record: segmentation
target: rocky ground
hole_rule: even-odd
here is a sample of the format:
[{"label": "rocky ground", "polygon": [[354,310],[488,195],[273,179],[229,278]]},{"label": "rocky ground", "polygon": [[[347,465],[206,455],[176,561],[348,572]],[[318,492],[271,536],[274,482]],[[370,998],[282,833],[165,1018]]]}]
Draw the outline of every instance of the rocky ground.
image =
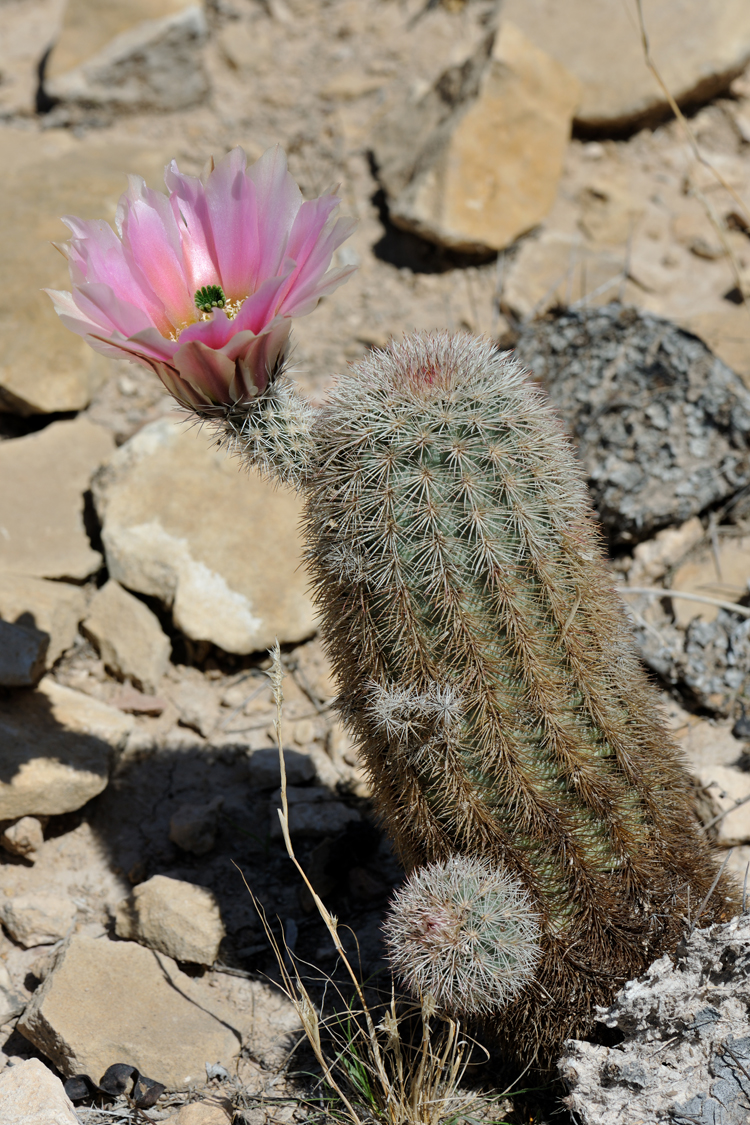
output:
[{"label": "rocky ground", "polygon": [[[178,0],[0,0],[0,152],[5,179],[0,307],[0,863],[0,1098],[14,1105],[38,1096],[42,1122],[169,1121],[176,1125],[299,1120],[310,1115],[311,1082],[297,1014],[273,985],[279,971],[245,883],[264,907],[276,936],[323,974],[336,968],[331,943],[284,851],[277,816],[279,777],[266,649],[279,637],[286,671],[285,738],[292,836],[314,884],[356,938],[365,975],[383,968],[378,924],[400,869],[372,819],[355,750],[330,708],[334,694],[300,563],[296,499],[244,474],[199,431],[186,428],[154,377],[143,369],[98,358],[59,324],[41,287],[66,287],[67,268],[48,243],[66,237],[60,214],[111,218],[127,172],[140,172],[155,187],[172,156],[190,173],[238,143],[254,158],[279,141],[305,194],[339,183],[343,210],[360,221],[337,261],[359,267],[353,278],[295,328],[294,374],[308,394],[320,399],[346,363],[410,330],[439,328],[484,333],[517,352],[549,391],[577,445],[645,660],[661,683],[668,720],[696,775],[696,811],[741,877],[750,859],[750,317],[742,296],[750,290],[750,23],[742,0],[683,5],[661,0],[648,11],[653,52],[671,89],[688,104],[691,137],[667,115],[663,94],[644,65],[633,20],[601,27],[584,0],[571,0],[560,28],[539,0],[214,0],[188,9]],[[505,1105],[507,1120],[543,1120],[521,1099]],[[55,1076],[87,1075],[65,1103]],[[102,1081],[114,1063],[132,1070]]]}]

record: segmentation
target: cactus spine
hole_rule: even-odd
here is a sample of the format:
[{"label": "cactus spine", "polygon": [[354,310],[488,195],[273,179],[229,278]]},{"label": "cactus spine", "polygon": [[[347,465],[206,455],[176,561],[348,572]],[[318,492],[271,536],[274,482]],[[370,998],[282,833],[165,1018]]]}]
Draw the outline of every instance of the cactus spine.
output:
[{"label": "cactus spine", "polygon": [[[515,998],[483,1019],[519,1056],[549,1062],[565,1037],[587,1034],[595,1008],[678,939],[688,911],[705,896],[716,874],[714,861],[691,816],[687,776],[659,718],[657,700],[639,664],[622,608],[607,576],[579,468],[554,416],[508,354],[502,357],[488,342],[440,334],[413,338],[368,358],[340,380],[332,398],[314,418],[287,386],[281,400],[228,409],[225,430],[249,460],[296,482],[305,496],[308,555],[326,643],[340,682],[340,712],[360,742],[379,813],[408,869],[465,855],[495,866],[526,889],[540,922],[542,955],[535,977]],[[704,922],[731,912],[732,890],[720,883],[703,915]],[[257,438],[271,426],[273,439]]]}]

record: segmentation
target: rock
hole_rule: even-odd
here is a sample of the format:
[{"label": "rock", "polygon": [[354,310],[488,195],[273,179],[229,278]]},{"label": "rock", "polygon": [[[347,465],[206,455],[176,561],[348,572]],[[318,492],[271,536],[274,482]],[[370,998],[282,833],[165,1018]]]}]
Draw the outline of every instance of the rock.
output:
[{"label": "rock", "polygon": [[197,675],[177,684],[170,692],[170,697],[179,712],[181,724],[196,731],[204,737],[209,737],[219,720],[219,705],[215,694],[201,676]]},{"label": "rock", "polygon": [[677,528],[666,528],[658,533],[653,539],[639,543],[635,548],[633,554],[633,562],[628,573],[628,581],[630,585],[647,585],[660,579],[670,568],[674,566],[698,543],[703,539],[705,533],[701,521],[695,516]]},{"label": "rock", "polygon": [[8,971],[4,964],[0,963],[0,1028],[22,1012],[27,1001],[15,991]]},{"label": "rock", "polygon": [[209,434],[168,418],[147,425],[121,447],[92,483],[110,576],[129,589],[158,597],[172,609],[174,622],[191,640],[212,642],[228,652],[243,654],[268,648],[277,636],[282,643],[302,641],[314,631],[313,606],[306,592],[307,580],[299,565],[302,549],[297,529],[301,503],[289,490],[277,489],[253,473],[242,473],[236,460],[212,446]]},{"label": "rock", "polygon": [[0,819],[15,819],[28,815],[56,815],[77,810],[107,786],[111,752],[123,746],[135,720],[104,703],[45,678],[34,692],[19,692],[0,701],[0,737],[3,747],[0,774]]},{"label": "rock", "polygon": [[699,313],[677,319],[681,326],[700,337],[713,352],[719,358],[742,378],[746,385],[750,387],[750,323],[747,316],[746,305],[737,306],[727,303],[728,307],[724,309]]},{"label": "rock", "polygon": [[[206,98],[209,88],[201,51],[207,39],[207,26],[202,7],[195,5],[186,7],[162,3],[153,6],[142,3],[130,5],[121,0],[113,4],[100,0],[79,0],[69,5],[60,44],[53,50],[44,83],[45,94],[51,99],[90,113],[92,109],[119,112],[133,112],[151,110],[171,111],[196,104]],[[124,28],[110,40],[100,46],[102,35],[118,26]],[[83,45],[94,48],[93,54],[80,58]],[[156,19],[158,7],[170,13]],[[76,64],[70,69],[62,69],[74,59]],[[137,15],[152,17],[137,22]],[[100,27],[100,13],[106,14]]]},{"label": "rock", "polygon": [[66,578],[82,581],[102,566],[102,555],[91,547],[84,525],[84,496],[93,473],[112,453],[115,444],[110,434],[83,416],[74,420],[54,422],[39,432],[0,444],[0,479],[13,482],[13,488],[4,488],[0,494],[0,571],[42,578]]},{"label": "rock", "polygon": [[417,105],[398,106],[376,133],[374,148],[379,175],[389,198],[389,213],[394,224],[457,251],[482,252],[502,249],[542,220],[554,201],[569,137],[572,114],[579,99],[579,83],[561,66],[531,43],[513,22],[503,19],[499,29],[464,66],[447,71]]},{"label": "rock", "polygon": [[745,1125],[750,1094],[750,1022],[747,1014],[750,1003],[750,916],[744,915],[724,925],[693,931],[679,946],[675,960],[667,954],[655,962],[640,979],[628,982],[607,1010],[600,1009],[597,1019],[609,1029],[618,1029],[623,1040],[614,1048],[569,1039],[557,1068],[569,1093],[565,1102],[583,1125],[643,1125],[649,1123]]},{"label": "rock", "polygon": [[701,784],[709,793],[715,809],[714,816],[722,818],[717,820],[712,832],[718,846],[725,848],[750,843],[750,774],[732,767],[712,764],[702,767],[698,772],[698,778]]},{"label": "rock", "polygon": [[39,681],[45,670],[45,659],[49,641],[48,635],[32,626],[13,625],[0,619],[0,685],[20,687],[33,686]]},{"label": "rock", "polygon": [[79,623],[85,614],[86,600],[82,589],[69,583],[49,581],[28,576],[0,571],[0,616],[3,620],[26,626],[33,626],[47,634],[49,639],[46,657],[46,667],[51,667],[62,654],[74,644]]},{"label": "rock", "polygon": [[[252,786],[260,790],[278,788],[281,780],[278,748],[273,748],[256,750],[249,759],[249,779]],[[316,774],[315,766],[309,755],[284,748],[284,760],[288,786],[302,785],[313,780]]]},{"label": "rock", "polygon": [[6,1067],[0,1075],[0,1097],[5,1125],[79,1125],[79,1120],[60,1080],[39,1059],[31,1058]]},{"label": "rock", "polygon": [[156,718],[163,713],[167,705],[166,701],[159,697],[142,693],[127,683],[110,699],[110,703],[122,711],[132,714],[148,715]]},{"label": "rock", "polygon": [[119,906],[116,915],[116,931],[119,937],[135,940],[178,961],[191,962],[210,966],[216,960],[225,931],[218,905],[211,891],[187,882],[158,875],[135,887],[131,898]]},{"label": "rock", "polygon": [[634,629],[643,659],[670,685],[679,684],[689,692],[701,707],[721,715],[731,715],[738,706],[750,707],[750,620],[720,609],[714,621],[707,622],[696,616],[684,631],[664,620],[657,628],[648,628],[636,618]]},{"label": "rock", "polygon": [[[717,545],[718,567],[712,551],[708,549],[694,553],[675,570],[669,583],[669,589],[711,597],[729,602],[737,601],[747,596],[750,577],[750,537],[737,538],[722,538]],[[716,606],[673,598],[673,611],[675,622],[679,627],[686,628],[693,619],[699,618],[706,623],[715,620],[719,611]]]},{"label": "rock", "polygon": [[2,77],[0,88],[0,118],[6,120],[17,115],[30,119],[36,112],[36,96],[38,88],[38,73],[40,57],[52,43],[59,28],[61,3],[57,0],[42,0],[34,5],[7,3],[3,4],[2,19],[2,36],[0,40],[0,70]]},{"label": "rock", "polygon": [[0,837],[0,844],[7,852],[27,858],[31,857],[40,848],[44,841],[43,823],[37,818],[30,816],[24,816],[6,828]]},{"label": "rock", "polygon": [[622,288],[624,299],[631,299],[634,287],[623,280],[624,254],[610,248],[591,247],[582,242],[580,236],[542,228],[537,237],[531,236],[523,241],[509,266],[503,285],[502,309],[511,316],[526,320],[542,314],[554,307],[563,307],[587,295],[587,306],[607,304]]},{"label": "rock", "polygon": [[295,653],[296,667],[294,671],[295,678],[311,698],[315,699],[321,704],[328,704],[338,693],[338,686],[329,662],[325,654],[320,638],[316,637],[308,643],[298,648]]},{"label": "rock", "polygon": [[164,1119],[164,1125],[228,1125],[233,1119],[233,1113],[231,1103],[225,1099],[210,1098],[196,1102],[192,1102],[181,1107],[177,1113]]},{"label": "rock", "polygon": [[172,1090],[205,1082],[205,1059],[220,1061],[227,1067],[240,1049],[239,1037],[232,1029],[232,1014],[209,997],[209,988],[183,974],[171,958],[132,942],[112,941],[73,934],[61,949],[52,970],[34,995],[17,1028],[67,1076],[89,1073],[97,1082],[112,1061],[124,1061]]},{"label": "rock", "polygon": [[[327,836],[335,836],[351,824],[362,821],[361,814],[356,810],[348,807],[340,802],[329,800],[325,802],[299,802],[289,806],[289,829],[292,839],[321,839]],[[281,825],[276,808],[272,808],[270,822],[270,838],[276,840],[283,837]]]},{"label": "rock", "polygon": [[[606,132],[637,128],[664,115],[668,108],[664,94],[645,64],[638,26],[632,11],[620,5],[603,5],[596,0],[574,0],[562,6],[551,0],[504,0],[503,18],[513,20],[536,46],[545,51],[580,80],[583,92],[576,113],[577,124],[585,129]],[[750,12],[744,0],[652,0],[643,10],[652,54],[667,88],[679,103],[707,100],[728,87],[750,59]]]},{"label": "rock", "polygon": [[82,626],[83,631],[96,646],[104,663],[114,674],[123,679],[128,678],[138,687],[152,694],[166,671],[171,653],[171,643],[162,630],[157,617],[144,603],[122,588],[117,582],[110,580],[94,596]]},{"label": "rock", "polygon": [[[69,130],[24,131],[6,128],[0,135],[0,155],[5,187],[3,235],[3,266],[13,283],[0,291],[0,408],[24,415],[84,409],[109,375],[111,364],[60,323],[43,288],[69,289],[69,275],[66,261],[50,247],[50,242],[69,238],[69,233],[58,217],[70,213],[91,219],[113,219],[117,200],[126,187],[126,173],[137,171],[154,184],[160,179],[169,152],[163,152],[149,140],[110,139],[94,133],[77,140]],[[61,487],[63,474],[51,472],[43,480],[54,491]],[[44,40],[38,41],[38,52],[43,50]],[[5,466],[0,473],[5,480]]]},{"label": "rock", "polygon": [[215,846],[218,829],[218,815],[223,803],[223,797],[217,797],[205,805],[184,804],[177,809],[170,819],[169,839],[183,850],[199,856],[206,854]]},{"label": "rock", "polygon": [[576,445],[587,472],[594,505],[602,523],[614,542],[631,542],[646,538],[665,525],[683,522],[750,483],[750,394],[739,378],[694,337],[662,319],[614,304],[596,310],[568,311],[524,327],[515,352],[547,389],[551,404],[559,411]]},{"label": "rock", "polygon": [[14,940],[26,948],[39,945],[51,944],[66,936],[72,925],[77,911],[75,904],[68,898],[60,895],[36,893],[14,897],[0,904],[0,919],[6,930]]}]

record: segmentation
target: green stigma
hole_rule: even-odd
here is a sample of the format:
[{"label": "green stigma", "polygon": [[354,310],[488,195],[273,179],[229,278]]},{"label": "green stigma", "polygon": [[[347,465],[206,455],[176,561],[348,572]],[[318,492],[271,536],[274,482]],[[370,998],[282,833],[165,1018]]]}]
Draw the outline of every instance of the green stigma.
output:
[{"label": "green stigma", "polygon": [[196,306],[200,311],[208,313],[214,308],[224,308],[226,301],[225,295],[221,287],[217,285],[208,285],[197,290],[194,296],[194,301]]}]

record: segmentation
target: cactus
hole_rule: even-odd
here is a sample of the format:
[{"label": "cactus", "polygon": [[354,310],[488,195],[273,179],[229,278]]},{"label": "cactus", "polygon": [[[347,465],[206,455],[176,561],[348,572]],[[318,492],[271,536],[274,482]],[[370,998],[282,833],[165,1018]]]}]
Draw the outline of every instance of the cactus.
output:
[{"label": "cactus", "polygon": [[[711,889],[716,863],[692,816],[687,775],[660,719],[657,698],[639,663],[622,607],[605,570],[580,470],[555,417],[510,355],[500,355],[488,341],[438,334],[416,337],[371,355],[341,378],[329,402],[314,415],[282,377],[254,402],[219,408],[221,432],[249,462],[299,487],[306,500],[307,553],[327,648],[340,682],[339,711],[360,743],[378,811],[407,869],[448,861],[454,854],[488,863],[524,888],[539,919],[542,955],[534,977],[516,996],[482,1014],[484,1025],[521,1057],[548,1064],[564,1039],[589,1032],[595,1009],[679,938],[687,918]],[[732,887],[722,879],[708,898],[703,920],[726,918],[734,906]]]},{"label": "cactus", "polygon": [[533,975],[541,954],[538,920],[527,892],[515,881],[484,859],[463,855],[417,869],[395,895],[383,928],[392,966],[404,985],[419,996],[430,994],[443,1009],[459,1017],[491,1014],[520,992]]}]

